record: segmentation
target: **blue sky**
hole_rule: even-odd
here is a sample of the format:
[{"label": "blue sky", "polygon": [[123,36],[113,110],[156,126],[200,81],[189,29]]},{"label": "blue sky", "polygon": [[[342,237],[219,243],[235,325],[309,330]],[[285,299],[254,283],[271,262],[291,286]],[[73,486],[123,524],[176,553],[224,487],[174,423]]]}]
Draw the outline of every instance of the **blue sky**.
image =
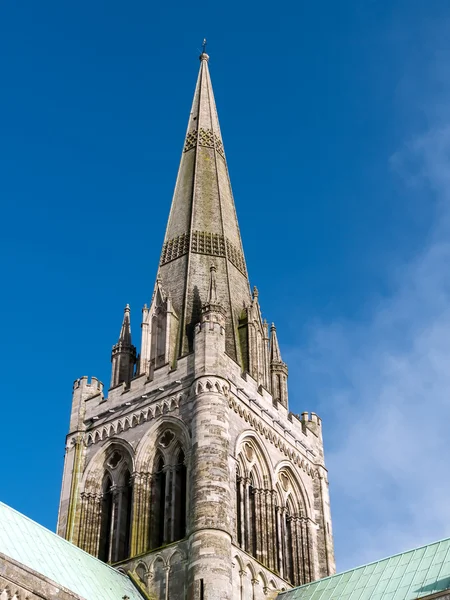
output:
[{"label": "blue sky", "polygon": [[276,322],[283,353],[289,365],[291,410],[316,410],[323,418],[330,480],[337,562],[339,570],[450,534],[448,456],[450,325],[450,165],[449,5],[446,1],[384,0],[268,3],[263,2],[152,5],[141,0],[126,4],[112,0],[70,3],[52,1],[0,0],[0,188],[4,225],[0,240],[3,268],[1,364],[3,368],[0,499],[47,526],[55,527],[73,379],[87,374],[109,383],[110,350],[119,332],[123,306],[131,303],[133,331],[138,341],[141,306],[150,299],[197,72],[202,38],[209,39],[210,67],[251,281],[258,286],[265,318]]}]

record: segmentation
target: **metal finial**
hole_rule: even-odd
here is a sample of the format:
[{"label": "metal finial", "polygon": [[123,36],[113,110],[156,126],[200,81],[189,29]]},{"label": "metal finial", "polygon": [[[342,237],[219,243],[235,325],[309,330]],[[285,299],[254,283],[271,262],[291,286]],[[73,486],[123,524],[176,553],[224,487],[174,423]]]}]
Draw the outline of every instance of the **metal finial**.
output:
[{"label": "metal finial", "polygon": [[207,42],[206,38],[203,39],[202,48],[202,53],[206,53],[206,50]]}]

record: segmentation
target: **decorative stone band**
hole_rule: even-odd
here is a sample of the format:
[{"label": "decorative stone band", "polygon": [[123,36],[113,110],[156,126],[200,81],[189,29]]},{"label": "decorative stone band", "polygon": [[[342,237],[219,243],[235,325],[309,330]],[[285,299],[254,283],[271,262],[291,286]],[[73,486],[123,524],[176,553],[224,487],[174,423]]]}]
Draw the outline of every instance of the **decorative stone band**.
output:
[{"label": "decorative stone band", "polygon": [[238,248],[227,238],[220,234],[198,231],[194,231],[191,236],[186,232],[164,243],[161,256],[160,267],[186,254],[190,251],[194,253],[216,256],[227,257],[234,266],[246,277],[246,267],[242,251]]},{"label": "decorative stone band", "polygon": [[152,420],[158,417],[178,409],[180,403],[185,395],[181,393],[153,404],[129,415],[99,426],[85,434],[85,442],[86,446],[92,445],[114,436],[121,432],[137,426],[141,424]]},{"label": "decorative stone band", "polygon": [[[43,598],[42,594],[36,595],[29,590],[31,589],[20,586],[11,580],[6,579],[6,577],[0,576],[0,598],[15,600],[39,600]],[[68,592],[61,590],[57,590],[61,595],[58,597],[67,599],[74,596]],[[48,587],[52,589],[53,594],[56,586],[48,584]],[[2,572],[6,572],[8,565],[2,567]],[[14,573],[16,569],[11,564],[11,569]],[[32,578],[30,575],[30,586],[31,582]]]},{"label": "decorative stone band", "polygon": [[213,377],[201,377],[196,379],[192,385],[190,392],[191,396],[199,395],[205,393],[210,393],[212,392],[221,394],[228,398],[229,392],[229,385],[227,381],[221,378]]},{"label": "decorative stone band", "polygon": [[183,152],[187,152],[196,147],[198,139],[198,146],[214,148],[225,159],[223,144],[220,138],[213,130],[200,128],[200,130],[192,130],[187,134],[184,147]]},{"label": "decorative stone band", "polygon": [[160,266],[161,266],[189,252],[189,246],[190,238],[189,233],[184,233],[164,243],[161,256],[160,262]]}]

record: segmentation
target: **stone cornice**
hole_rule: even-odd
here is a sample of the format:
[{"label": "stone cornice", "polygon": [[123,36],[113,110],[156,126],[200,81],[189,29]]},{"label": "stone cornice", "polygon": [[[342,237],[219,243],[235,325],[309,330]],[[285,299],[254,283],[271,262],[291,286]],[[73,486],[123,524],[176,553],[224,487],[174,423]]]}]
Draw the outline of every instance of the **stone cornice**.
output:
[{"label": "stone cornice", "polygon": [[104,440],[116,435],[121,432],[137,426],[161,416],[172,412],[178,409],[180,403],[184,397],[184,393],[180,393],[166,398],[128,414],[128,415],[119,417],[105,424],[99,425],[85,434],[85,444],[88,446]]}]

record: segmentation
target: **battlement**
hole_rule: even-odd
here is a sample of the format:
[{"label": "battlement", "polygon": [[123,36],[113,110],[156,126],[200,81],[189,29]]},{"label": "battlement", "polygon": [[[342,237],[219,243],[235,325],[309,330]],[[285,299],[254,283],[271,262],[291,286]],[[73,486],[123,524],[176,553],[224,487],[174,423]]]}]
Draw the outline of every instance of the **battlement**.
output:
[{"label": "battlement", "polygon": [[[308,413],[310,412],[302,412],[300,417],[300,421],[303,423],[313,423],[320,427],[322,422],[321,418],[315,413],[314,412]],[[298,414],[293,416],[295,416],[299,418]]]},{"label": "battlement", "polygon": [[103,383],[93,376],[89,380],[88,376],[84,376],[75,380],[73,384],[73,391],[80,389],[83,390],[90,390],[92,395],[96,395],[98,393],[102,393],[104,387]]},{"label": "battlement", "polygon": [[296,415],[296,418],[299,418],[302,424],[302,427],[305,433],[308,429],[310,431],[320,438],[322,437],[322,430],[321,432],[322,421],[320,417],[316,413],[312,412],[311,413],[307,412],[303,412],[300,416]]}]

